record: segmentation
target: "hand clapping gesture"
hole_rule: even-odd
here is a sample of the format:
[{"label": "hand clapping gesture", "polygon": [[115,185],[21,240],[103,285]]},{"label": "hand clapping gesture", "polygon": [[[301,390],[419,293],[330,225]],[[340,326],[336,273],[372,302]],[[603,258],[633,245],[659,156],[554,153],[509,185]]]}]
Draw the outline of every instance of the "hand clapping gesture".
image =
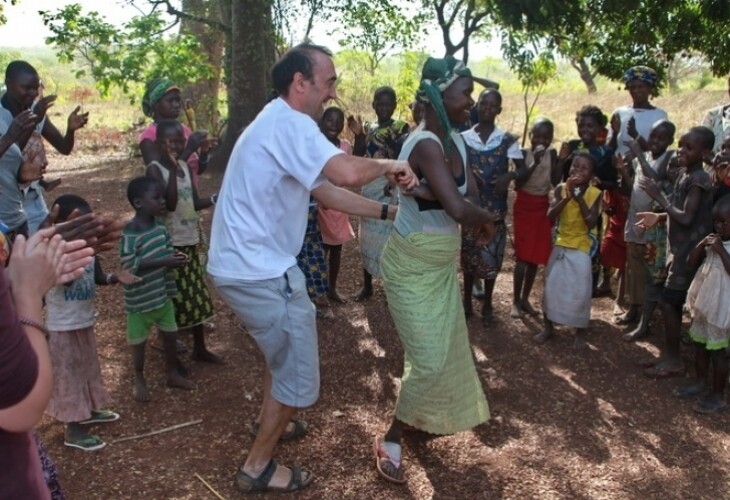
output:
[{"label": "hand clapping gesture", "polygon": [[79,105],[71,112],[68,118],[67,123],[67,129],[70,131],[74,131],[84,127],[88,122],[88,112],[84,113],[80,113],[82,107]]}]

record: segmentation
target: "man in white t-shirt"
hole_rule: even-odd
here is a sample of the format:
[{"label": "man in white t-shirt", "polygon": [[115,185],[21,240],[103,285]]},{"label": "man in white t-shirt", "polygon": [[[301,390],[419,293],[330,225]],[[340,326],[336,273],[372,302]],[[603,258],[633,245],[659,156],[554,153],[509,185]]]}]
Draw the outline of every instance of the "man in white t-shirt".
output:
[{"label": "man in white t-shirt", "polygon": [[213,219],[208,266],[208,272],[221,297],[233,309],[261,350],[266,360],[262,410],[250,429],[257,436],[245,462],[236,475],[236,486],[243,492],[268,491],[295,491],[309,485],[313,478],[312,472],[296,467],[288,468],[276,465],[272,458],[277,440],[299,437],[306,433],[306,423],[294,419],[297,409],[313,405],[319,395],[319,367],[315,310],[307,294],[304,277],[296,262],[305,234],[310,193],[327,207],[361,216],[386,218],[395,216],[396,207],[366,199],[338,186],[361,186],[384,174],[407,190],[418,182],[406,161],[376,160],[344,155],[320,131],[317,124],[325,104],[335,97],[336,74],[329,50],[319,46],[304,44],[290,49],[272,68],[272,83],[280,97],[269,103],[246,129],[236,143],[227,167]]}]

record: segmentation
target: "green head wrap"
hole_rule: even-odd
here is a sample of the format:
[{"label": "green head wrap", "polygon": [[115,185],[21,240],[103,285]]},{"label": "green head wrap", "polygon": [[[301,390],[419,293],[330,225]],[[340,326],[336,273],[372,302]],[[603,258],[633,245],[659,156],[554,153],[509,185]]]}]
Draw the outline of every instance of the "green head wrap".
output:
[{"label": "green head wrap", "polygon": [[442,59],[429,57],[426,61],[423,68],[420,85],[416,95],[416,100],[421,103],[426,104],[431,104],[436,112],[440,124],[446,134],[446,137],[450,137],[451,128],[451,124],[443,104],[442,92],[446,90],[452,83],[460,77],[471,77],[472,73],[463,63],[452,56],[447,56]]},{"label": "green head wrap", "polygon": [[174,90],[180,90],[178,86],[171,80],[167,78],[156,78],[147,83],[145,93],[142,100],[142,109],[145,115],[152,118],[154,115],[154,108],[158,101],[167,93]]}]

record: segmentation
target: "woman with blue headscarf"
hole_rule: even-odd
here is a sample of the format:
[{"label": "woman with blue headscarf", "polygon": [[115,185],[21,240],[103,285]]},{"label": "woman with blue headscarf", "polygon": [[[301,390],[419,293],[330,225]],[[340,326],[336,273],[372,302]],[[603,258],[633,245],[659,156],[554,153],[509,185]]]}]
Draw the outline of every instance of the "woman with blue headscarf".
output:
[{"label": "woman with blue headscarf", "polygon": [[456,265],[461,240],[459,225],[480,227],[485,242],[493,233],[494,214],[467,199],[467,191],[477,201],[478,195],[472,174],[466,167],[466,152],[463,140],[451,124],[467,121],[472,104],[473,82],[471,72],[459,61],[450,56],[443,59],[428,58],[424,66],[416,101],[425,105],[424,119],[403,144],[399,159],[406,159],[420,180],[420,188],[400,198],[400,205],[394,228],[384,249],[380,264],[388,305],[404,349],[404,369],[400,391],[395,406],[395,415],[386,434],[375,438],[374,448],[377,469],[385,479],[398,483],[406,482],[401,461],[401,438],[405,430],[416,429],[434,434],[451,434],[471,428],[486,421],[489,416],[488,405],[476,371],[469,343],[464,311],[461,304]]},{"label": "woman with blue headscarf", "polygon": [[632,104],[620,107],[615,110],[611,119],[611,137],[608,145],[618,154],[625,155],[629,150],[628,144],[634,140],[638,140],[643,150],[648,151],[648,138],[652,127],[657,121],[668,119],[667,113],[663,110],[652,105],[650,99],[655,92],[658,81],[658,76],[655,70],[646,66],[634,66],[626,71],[622,79],[632,99]]}]

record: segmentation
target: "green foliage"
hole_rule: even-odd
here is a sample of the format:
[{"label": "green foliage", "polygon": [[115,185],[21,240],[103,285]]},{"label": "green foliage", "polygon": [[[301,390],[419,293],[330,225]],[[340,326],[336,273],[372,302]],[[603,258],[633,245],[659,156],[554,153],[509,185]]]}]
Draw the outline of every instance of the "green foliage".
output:
[{"label": "green foliage", "polygon": [[365,52],[353,50],[344,50],[337,53],[335,57],[335,62],[338,73],[338,104],[347,114],[360,115],[367,119],[374,114],[371,106],[374,91],[378,86],[388,85],[393,87],[397,96],[397,106],[394,116],[398,118],[406,119],[410,117],[409,105],[420,82],[420,72],[427,55],[421,52],[407,52],[384,59],[378,71],[375,76],[371,75],[369,68],[369,55]]},{"label": "green foliage", "polygon": [[14,5],[16,4],[18,0],[2,0],[2,3],[0,3],[0,25],[6,24],[7,23],[7,19],[4,13],[4,5],[2,4],[7,4]]},{"label": "green foliage", "polygon": [[400,55],[400,66],[396,82],[395,88],[398,99],[397,113],[403,116],[409,116],[410,112],[409,104],[414,100],[416,91],[420,84],[420,73],[428,55],[422,52],[406,52]]},{"label": "green foliage", "polygon": [[88,73],[95,81],[102,95],[108,95],[112,87],[118,87],[126,94],[132,94],[132,100],[139,91],[139,86],[150,79],[159,76],[166,76],[182,84],[190,82],[207,75],[210,69],[196,40],[188,36],[165,37],[165,22],[157,12],[150,15],[134,17],[120,28],[115,27],[96,12],[83,13],[80,4],[70,4],[55,12],[42,11],[43,22],[53,34],[45,40],[47,44],[54,46],[59,61],[69,63],[81,60],[84,66],[76,71],[76,77],[82,77]]},{"label": "green foliage", "polygon": [[500,26],[503,34],[503,51],[512,68],[521,73],[538,54],[532,48],[538,44],[545,50],[554,50],[572,61],[583,60],[591,65],[594,72],[618,81],[628,67],[640,64],[654,67],[659,74],[660,86],[664,84],[664,77],[668,66],[676,54],[691,52],[701,53],[710,64],[712,72],[716,75],[730,73],[730,2],[722,0],[637,0],[627,5],[623,0],[493,0],[493,21]]},{"label": "green foliage", "polygon": [[397,47],[407,49],[413,45],[420,34],[421,26],[425,19],[425,15],[421,13],[409,16],[389,0],[347,0],[341,12],[343,24],[346,28],[339,44],[343,47],[358,50],[367,54],[370,74],[374,75],[375,71],[382,60]]}]

